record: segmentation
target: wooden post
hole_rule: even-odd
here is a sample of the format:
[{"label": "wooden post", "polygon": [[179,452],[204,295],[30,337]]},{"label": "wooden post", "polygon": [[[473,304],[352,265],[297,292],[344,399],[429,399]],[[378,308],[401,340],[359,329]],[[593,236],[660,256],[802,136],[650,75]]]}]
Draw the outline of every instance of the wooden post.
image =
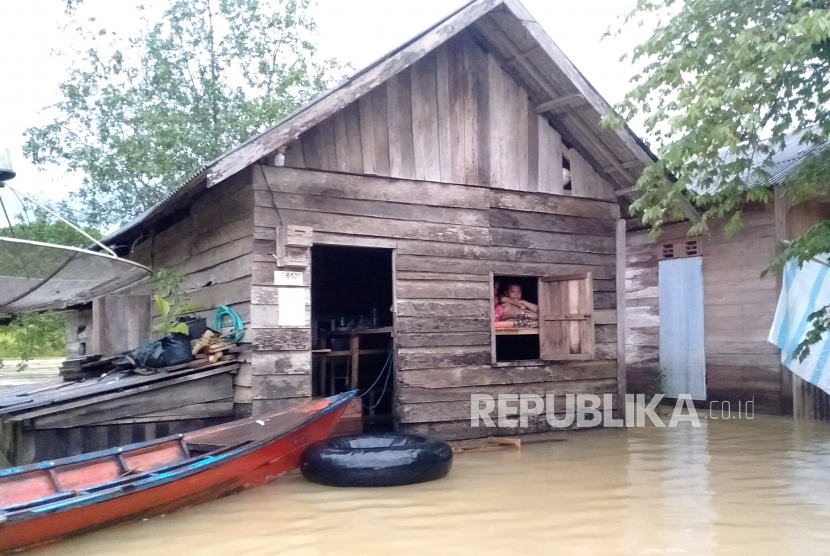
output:
[{"label": "wooden post", "polygon": [[117,355],[136,348],[150,339],[151,325],[151,301],[149,295],[133,295],[129,296],[108,296],[97,298],[93,302],[92,345],[91,354],[99,354],[105,356]]},{"label": "wooden post", "polygon": [[[778,190],[774,192],[774,229],[775,253],[780,254],[784,249],[783,241],[789,238],[787,224],[787,213],[791,205],[789,198],[783,191]],[[795,415],[794,401],[799,379],[787,368],[782,364],[780,368],[780,381],[781,387],[780,398],[781,414],[786,415]],[[776,281],[776,291],[781,293],[783,272],[777,272],[775,277]]]},{"label": "wooden post", "polygon": [[350,341],[351,373],[350,374],[350,389],[358,389],[359,367],[360,336],[356,334],[352,334]]},{"label": "wooden post", "polygon": [[616,229],[616,278],[617,318],[617,352],[618,406],[625,407],[625,395],[627,391],[627,381],[625,355],[626,337],[626,323],[625,318],[626,296],[626,223],[624,219],[618,219]]}]

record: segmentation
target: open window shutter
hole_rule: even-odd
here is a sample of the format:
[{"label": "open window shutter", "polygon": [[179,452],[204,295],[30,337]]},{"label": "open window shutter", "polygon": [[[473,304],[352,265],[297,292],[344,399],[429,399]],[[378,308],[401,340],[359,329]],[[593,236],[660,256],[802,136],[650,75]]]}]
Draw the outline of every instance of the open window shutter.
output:
[{"label": "open window shutter", "polygon": [[594,358],[595,347],[593,317],[593,289],[591,272],[561,276],[545,276],[539,280],[539,298],[540,354],[542,360],[573,360]]}]

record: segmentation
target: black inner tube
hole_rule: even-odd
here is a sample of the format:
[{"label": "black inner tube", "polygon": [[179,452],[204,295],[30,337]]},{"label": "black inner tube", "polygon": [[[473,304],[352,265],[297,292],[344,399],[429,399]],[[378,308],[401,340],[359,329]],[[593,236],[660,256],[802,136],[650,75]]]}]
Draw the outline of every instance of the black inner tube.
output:
[{"label": "black inner tube", "polygon": [[452,448],[445,442],[415,435],[387,433],[372,435],[360,435],[337,437],[313,444],[303,453],[301,467],[302,474],[310,481],[331,486],[347,486],[368,487],[405,485],[440,479],[448,473],[452,464]]},{"label": "black inner tube", "polygon": [[394,447],[416,446],[429,442],[427,438],[414,435],[405,435],[389,433],[381,434],[350,436],[337,437],[329,440],[328,444],[331,448],[347,450],[382,450]]}]

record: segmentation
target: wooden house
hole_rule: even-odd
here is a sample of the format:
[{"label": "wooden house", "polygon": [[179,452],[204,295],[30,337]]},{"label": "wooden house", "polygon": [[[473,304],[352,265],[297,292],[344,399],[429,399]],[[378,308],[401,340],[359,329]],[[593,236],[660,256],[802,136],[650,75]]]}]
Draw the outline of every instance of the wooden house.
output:
[{"label": "wooden house", "polygon": [[[624,390],[622,284],[625,241],[620,205],[626,208],[633,184],[653,156],[629,130],[608,130],[599,123],[610,108],[517,0],[475,0],[270,128],[206,166],[171,196],[108,238],[120,254],[155,268],[172,268],[184,276],[193,301],[209,318],[220,304],[237,311],[247,325],[245,360],[234,381],[237,414],[258,414],[346,388],[360,388],[368,421],[402,430],[458,439],[493,434],[493,429],[470,427],[471,394],[513,393],[585,393],[617,395]],[[493,282],[521,284],[526,300],[541,304],[539,326],[511,332],[496,329],[493,318]],[[495,432],[536,432],[549,429],[541,415],[532,419],[528,429]]]},{"label": "wooden house", "polygon": [[[763,279],[761,274],[784,247],[784,242],[803,233],[815,223],[830,218],[830,203],[795,204],[778,191],[768,205],[755,204],[743,207],[743,229],[728,239],[724,234],[725,221],[710,223],[710,233],[703,237],[688,237],[689,223],[669,224],[656,240],[632,221],[627,236],[626,297],[626,355],[629,392],[664,391],[670,398],[686,392],[694,399],[712,406],[719,416],[723,404],[735,414],[740,403],[753,402],[755,412],[826,418],[830,417],[830,401],[825,393],[799,378],[781,364],[781,350],[767,341],[781,290],[781,273],[770,272]],[[775,156],[775,165],[770,171],[773,183],[782,183],[814,149],[800,144],[800,134],[789,137],[786,147]]]}]

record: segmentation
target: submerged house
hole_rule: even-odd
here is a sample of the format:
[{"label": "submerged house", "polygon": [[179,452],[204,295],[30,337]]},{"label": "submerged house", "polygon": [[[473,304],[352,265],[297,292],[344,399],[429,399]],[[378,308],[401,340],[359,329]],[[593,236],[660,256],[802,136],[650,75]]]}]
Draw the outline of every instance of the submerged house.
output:
[{"label": "submerged house", "polygon": [[[171,268],[184,276],[192,299],[210,319],[220,304],[233,308],[247,325],[243,362],[234,382],[235,414],[258,414],[350,388],[361,389],[366,425],[454,438],[492,435],[494,429],[470,427],[471,393],[618,394],[625,390],[622,307],[625,241],[621,208],[626,209],[633,184],[653,156],[629,130],[608,130],[598,124],[609,107],[517,0],[476,0],[270,128],[211,163],[168,198],[106,239],[122,255],[154,268]],[[495,326],[493,283],[520,286],[524,300],[539,305],[538,323],[509,330]],[[539,432],[551,428],[540,415],[525,430],[503,429],[495,433]]]},{"label": "submerged house", "polygon": [[[668,397],[689,393],[693,399],[713,406],[715,412],[739,411],[739,403],[754,402],[754,411],[811,418],[830,418],[830,399],[827,394],[798,377],[781,364],[781,350],[768,341],[782,284],[781,272],[771,272],[762,279],[761,274],[789,240],[800,235],[816,223],[830,218],[830,203],[816,202],[797,204],[777,190],[772,203],[743,206],[743,229],[728,240],[724,235],[724,221],[712,223],[707,237],[688,237],[689,223],[668,224],[656,240],[632,221],[627,234],[626,301],[626,352],[628,389],[633,392],[654,391],[662,387]],[[827,147],[800,144],[801,133],[787,139],[785,148],[775,155],[770,173],[772,182],[779,185],[809,156]]]}]

